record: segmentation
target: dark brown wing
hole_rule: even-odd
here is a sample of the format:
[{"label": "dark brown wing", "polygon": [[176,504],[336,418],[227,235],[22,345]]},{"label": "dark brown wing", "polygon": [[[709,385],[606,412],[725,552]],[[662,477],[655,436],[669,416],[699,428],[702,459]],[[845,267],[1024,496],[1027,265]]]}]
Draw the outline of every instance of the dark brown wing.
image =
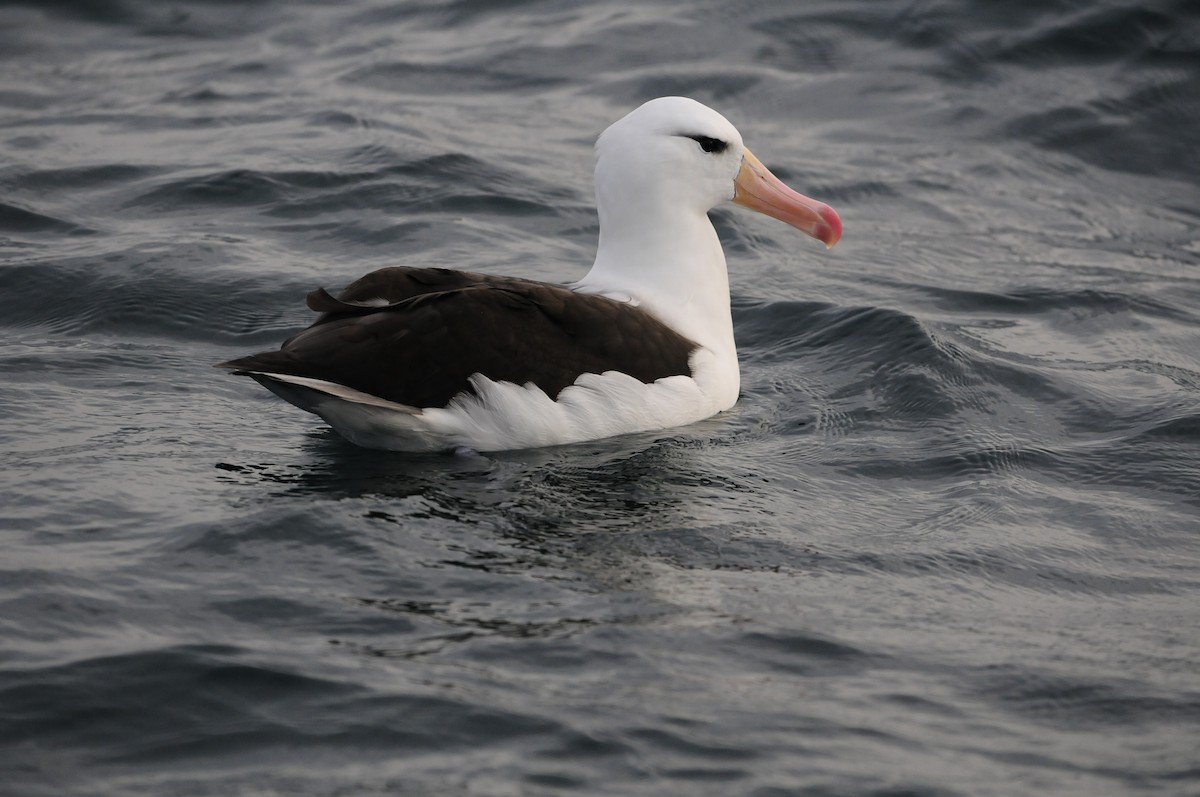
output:
[{"label": "dark brown wing", "polygon": [[553,398],[584,373],[624,372],[648,384],[661,377],[690,373],[688,360],[696,345],[640,309],[604,297],[580,294],[561,286],[525,280],[434,269],[395,268],[374,272],[354,283],[335,298],[320,290],[309,295],[310,308],[324,312],[315,324],[287,341],[280,351],[257,354],[223,363],[224,367],[324,379],[402,404],[418,407],[444,407],[453,396],[469,389],[469,377],[477,372],[494,380],[524,384],[531,381]]},{"label": "dark brown wing", "polygon": [[522,283],[530,281],[507,277],[437,268],[390,267],[373,271],[353,282],[334,298],[323,288],[314,289],[307,297],[307,305],[313,310],[325,314],[315,323],[321,323],[331,316],[346,312],[357,313],[367,310],[372,311],[400,303],[419,295],[485,286],[498,286],[510,283]]}]

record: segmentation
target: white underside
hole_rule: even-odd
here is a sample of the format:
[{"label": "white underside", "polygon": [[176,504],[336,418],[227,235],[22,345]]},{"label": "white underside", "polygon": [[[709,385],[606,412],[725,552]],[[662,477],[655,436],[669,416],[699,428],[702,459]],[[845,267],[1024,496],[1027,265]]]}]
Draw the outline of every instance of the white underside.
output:
[{"label": "white underside", "polygon": [[494,381],[478,374],[470,377],[475,393],[458,394],[445,408],[412,408],[322,380],[265,373],[250,374],[282,398],[319,416],[348,441],[367,448],[403,451],[434,451],[465,447],[481,451],[511,450],[586,441],[627,433],[667,428],[696,422],[731,407],[737,399],[736,363],[732,385],[723,375],[728,373],[707,350],[699,350],[692,356],[693,377],[675,375],[647,384],[623,373],[585,374],[553,400],[537,386]]}]

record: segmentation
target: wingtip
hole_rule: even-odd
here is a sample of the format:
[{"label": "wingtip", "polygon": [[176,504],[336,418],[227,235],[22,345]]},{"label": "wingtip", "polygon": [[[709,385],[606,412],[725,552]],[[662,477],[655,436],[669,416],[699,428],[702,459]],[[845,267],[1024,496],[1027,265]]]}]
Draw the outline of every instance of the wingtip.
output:
[{"label": "wingtip", "polygon": [[249,357],[242,357],[218,363],[212,365],[212,367],[229,371],[236,375],[243,375],[247,373],[246,369],[248,364],[247,360],[252,359]]}]

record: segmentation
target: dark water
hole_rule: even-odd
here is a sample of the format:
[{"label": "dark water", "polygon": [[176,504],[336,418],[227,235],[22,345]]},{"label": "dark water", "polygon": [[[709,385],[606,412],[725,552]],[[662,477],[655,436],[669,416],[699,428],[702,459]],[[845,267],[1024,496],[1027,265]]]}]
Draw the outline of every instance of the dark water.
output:
[{"label": "dark water", "polygon": [[[1200,795],[1200,11],[1194,2],[489,3],[33,2],[0,5],[0,517],[0,793],[18,795],[1060,795]],[[728,207],[714,212],[730,261],[745,394],[733,412],[690,428],[555,449],[484,457],[393,456],[351,448],[304,414],[209,364],[274,345],[310,320],[302,296],[388,264],[445,265],[564,281],[582,276],[594,249],[590,141],[608,123],[651,96],[686,93],[723,111],[780,177],[841,210],[846,238],[831,254],[784,226]]]}]

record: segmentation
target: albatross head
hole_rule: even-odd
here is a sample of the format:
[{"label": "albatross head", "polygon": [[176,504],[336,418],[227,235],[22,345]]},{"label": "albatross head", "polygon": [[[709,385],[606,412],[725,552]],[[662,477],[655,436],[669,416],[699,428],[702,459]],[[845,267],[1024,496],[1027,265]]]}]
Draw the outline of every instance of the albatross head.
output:
[{"label": "albatross head", "polygon": [[681,97],[664,97],[647,102],[610,126],[597,140],[596,192],[604,226],[606,216],[640,216],[643,224],[648,220],[644,214],[659,208],[671,208],[703,214],[727,199],[780,220],[832,247],[841,237],[842,223],[831,207],[795,192],[779,180],[744,145],[740,133],[721,114],[696,101]]}]

